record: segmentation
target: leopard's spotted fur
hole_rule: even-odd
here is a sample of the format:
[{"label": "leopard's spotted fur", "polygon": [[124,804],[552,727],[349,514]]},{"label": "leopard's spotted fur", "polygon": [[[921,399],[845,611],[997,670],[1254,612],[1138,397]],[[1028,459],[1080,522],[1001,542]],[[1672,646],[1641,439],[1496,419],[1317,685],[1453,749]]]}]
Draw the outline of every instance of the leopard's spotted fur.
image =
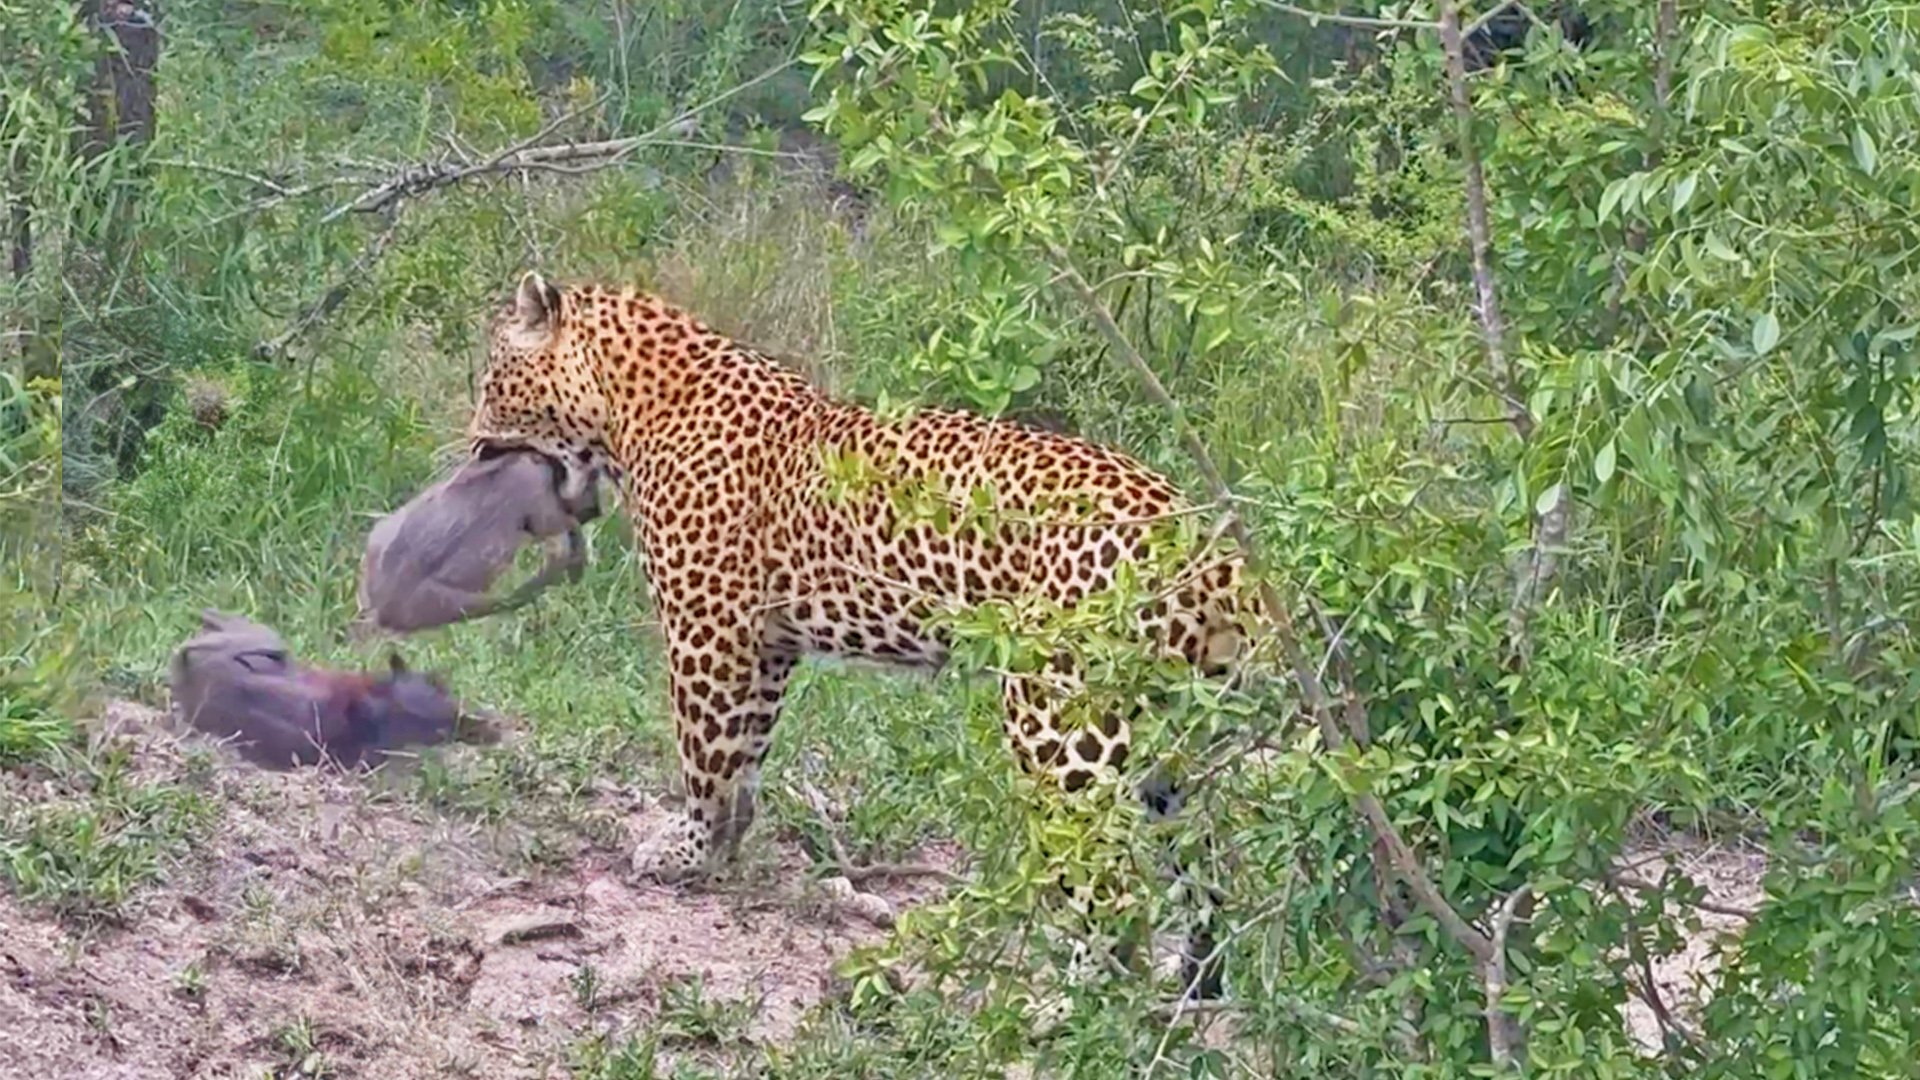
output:
[{"label": "leopard's spotted fur", "polygon": [[[1150,523],[1191,509],[1169,481],[1133,460],[1083,440],[954,411],[929,410],[895,424],[823,394],[798,375],[655,297],[588,286],[562,290],[529,273],[490,325],[490,358],[468,434],[475,452],[489,445],[529,446],[579,469],[600,467],[619,477],[643,545],[667,656],[687,805],[670,829],[635,853],[636,869],[672,880],[700,873],[735,845],[754,817],[754,797],[789,677],[802,654],[826,653],[929,668],[945,660],[947,642],[922,624],[937,605],[1038,595],[1068,607],[1112,584],[1118,567],[1144,554]],[[1009,677],[1003,685],[1006,731],[1022,764],[1072,790],[1121,765],[1130,747],[1126,717],[1112,714],[1081,726],[1063,721],[1058,671],[1050,681]],[[1140,627],[1170,653],[1216,674],[1239,653],[1245,640],[1237,559],[1210,559],[1141,614]],[[883,490],[830,499],[828,454],[856,458],[890,481],[937,476],[949,493],[989,485],[1003,521],[993,530],[940,529],[902,520]]]}]

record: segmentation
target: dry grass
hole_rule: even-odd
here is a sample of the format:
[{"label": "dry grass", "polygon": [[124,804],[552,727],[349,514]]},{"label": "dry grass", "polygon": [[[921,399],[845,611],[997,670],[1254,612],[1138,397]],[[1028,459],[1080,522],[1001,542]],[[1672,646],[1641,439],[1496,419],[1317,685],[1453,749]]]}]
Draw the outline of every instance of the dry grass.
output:
[{"label": "dry grass", "polygon": [[835,388],[834,374],[841,351],[832,298],[833,278],[858,243],[858,220],[840,211],[827,174],[813,167],[794,171],[779,184],[730,186],[719,189],[696,217],[699,226],[687,229],[653,261],[647,286],[738,340],[785,360],[831,391]]}]

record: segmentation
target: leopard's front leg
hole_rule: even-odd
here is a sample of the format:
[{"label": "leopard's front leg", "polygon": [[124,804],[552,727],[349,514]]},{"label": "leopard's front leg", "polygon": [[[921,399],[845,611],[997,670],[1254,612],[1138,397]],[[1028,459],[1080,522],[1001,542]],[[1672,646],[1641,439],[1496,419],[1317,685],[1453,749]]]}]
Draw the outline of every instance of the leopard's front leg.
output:
[{"label": "leopard's front leg", "polygon": [[633,857],[634,873],[670,882],[704,876],[730,857],[752,821],[761,763],[767,752],[797,654],[767,641],[764,618],[745,612],[730,618],[715,618],[710,609],[701,619],[677,620],[668,642],[673,713],[686,798],[685,806],[638,846]]}]

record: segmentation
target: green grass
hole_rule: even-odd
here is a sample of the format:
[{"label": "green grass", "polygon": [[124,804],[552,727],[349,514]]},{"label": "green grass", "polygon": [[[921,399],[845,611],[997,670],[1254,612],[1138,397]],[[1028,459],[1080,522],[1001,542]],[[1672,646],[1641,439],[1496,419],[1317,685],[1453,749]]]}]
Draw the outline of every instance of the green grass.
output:
[{"label": "green grass", "polygon": [[0,826],[0,874],[15,895],[29,905],[75,922],[114,918],[142,887],[162,880],[208,832],[217,814],[206,794],[168,778],[141,774],[128,739],[91,743],[68,718],[53,712],[44,701],[8,696],[0,702]]}]

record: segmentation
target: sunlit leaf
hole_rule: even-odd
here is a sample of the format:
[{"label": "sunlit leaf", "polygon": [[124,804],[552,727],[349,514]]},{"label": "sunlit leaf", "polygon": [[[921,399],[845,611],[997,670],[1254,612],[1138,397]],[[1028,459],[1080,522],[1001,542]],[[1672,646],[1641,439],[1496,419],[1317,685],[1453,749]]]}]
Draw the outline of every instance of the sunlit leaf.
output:
[{"label": "sunlit leaf", "polygon": [[1751,333],[1751,345],[1756,356],[1764,356],[1773,349],[1778,342],[1780,334],[1780,327],[1777,317],[1769,310],[1761,314],[1754,322]]}]

